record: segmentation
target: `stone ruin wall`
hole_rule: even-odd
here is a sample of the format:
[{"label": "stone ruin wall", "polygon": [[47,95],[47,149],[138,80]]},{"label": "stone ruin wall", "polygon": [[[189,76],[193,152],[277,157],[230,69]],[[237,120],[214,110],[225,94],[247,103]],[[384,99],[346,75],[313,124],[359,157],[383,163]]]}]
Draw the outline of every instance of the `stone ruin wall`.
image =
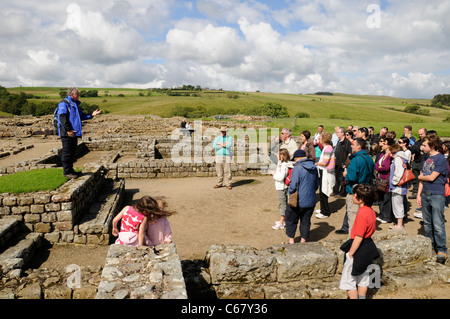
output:
[{"label": "stone ruin wall", "polygon": [[[86,240],[86,234],[79,233],[81,232],[75,227],[83,215],[87,205],[95,199],[103,182],[103,179],[101,167],[95,167],[85,171],[86,175],[75,180],[70,180],[55,191],[20,194],[0,194],[0,215],[2,218],[11,217],[22,221],[31,232],[43,233],[46,240],[52,243],[92,243],[93,240]],[[96,243],[109,243],[109,234],[104,234],[102,239],[96,240]]]},{"label": "stone ruin wall", "polygon": [[[83,289],[69,288],[65,285],[37,284],[41,276],[50,277],[43,271],[36,270],[29,276],[38,278],[20,292],[0,292],[2,298],[98,298],[187,298],[186,284],[204,282],[203,289],[213,289],[218,298],[269,298],[346,298],[345,294],[337,288],[344,254],[338,250],[341,242],[325,241],[303,245],[269,247],[262,251],[246,246],[213,245],[205,256],[206,268],[196,277],[182,278],[180,263],[174,244],[166,247],[140,249],[111,245],[101,277],[96,270],[90,271],[96,285]],[[88,218],[96,222],[81,226],[83,203],[90,202],[105,180],[123,180],[123,178],[164,178],[188,176],[215,176],[214,164],[175,163],[169,159],[155,159],[151,151],[158,147],[154,137],[127,138],[110,136],[102,139],[86,139],[80,146],[81,152],[106,150],[110,152],[84,172],[90,172],[85,177],[68,182],[57,191],[18,195],[0,194],[0,218],[13,217],[22,221],[30,231],[43,234],[44,238],[53,243],[110,244],[110,222],[117,209],[121,194],[119,190],[109,206],[109,210],[98,224],[94,217]],[[405,287],[427,287],[440,282],[450,283],[449,267],[432,262],[430,241],[422,236],[413,237],[379,238],[376,242],[383,256],[376,262],[382,269],[382,288],[378,291],[382,293]],[[0,169],[0,174],[7,174],[41,165],[55,166],[59,156],[59,149],[42,159]],[[234,164],[232,174],[261,174],[264,164]],[[136,160],[119,161],[123,150],[135,152]],[[67,274],[58,274],[54,281],[59,282],[67,280]],[[140,158],[136,149],[144,150],[148,156]],[[138,287],[132,284],[143,280],[148,284]],[[145,269],[138,274],[130,273],[130,269]],[[166,156],[170,147],[162,151]],[[148,265],[138,264],[144,260]],[[125,189],[123,183],[118,189]]]}]

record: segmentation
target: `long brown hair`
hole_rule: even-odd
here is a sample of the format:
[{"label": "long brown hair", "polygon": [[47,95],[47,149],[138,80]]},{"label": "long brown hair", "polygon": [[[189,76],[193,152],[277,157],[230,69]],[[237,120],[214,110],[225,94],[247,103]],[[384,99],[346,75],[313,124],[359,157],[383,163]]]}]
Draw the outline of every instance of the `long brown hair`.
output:
[{"label": "long brown hair", "polygon": [[136,211],[140,213],[145,215],[148,219],[150,223],[154,223],[158,219],[163,216],[172,216],[173,212],[165,210],[165,207],[167,207],[167,203],[160,198],[154,198],[147,195],[141,198],[133,207]]},{"label": "long brown hair", "polygon": [[280,149],[280,153],[278,154],[280,154],[281,162],[288,162],[290,159],[289,151],[286,149]]}]

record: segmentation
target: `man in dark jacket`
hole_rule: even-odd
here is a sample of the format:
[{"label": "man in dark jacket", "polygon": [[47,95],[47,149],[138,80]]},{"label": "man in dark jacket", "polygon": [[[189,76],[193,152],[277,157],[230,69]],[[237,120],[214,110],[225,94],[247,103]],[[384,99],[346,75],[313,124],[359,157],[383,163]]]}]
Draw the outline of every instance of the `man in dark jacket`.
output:
[{"label": "man in dark jacket", "polygon": [[414,173],[415,179],[410,183],[413,185],[412,194],[407,198],[412,199],[416,199],[417,197],[419,182],[418,177],[422,168],[423,152],[421,148],[422,143],[427,134],[427,130],[424,128],[419,128],[418,132],[420,139],[415,142],[411,149],[412,156],[411,165],[412,172]]},{"label": "man in dark jacket", "polygon": [[58,104],[57,114],[58,124],[58,133],[62,142],[62,151],[61,158],[64,176],[68,178],[76,178],[82,173],[74,171],[73,166],[76,157],[77,143],[78,143],[77,139],[82,136],[82,121],[90,119],[101,113],[101,110],[95,110],[91,115],[87,115],[78,107],[81,103],[79,100],[79,92],[77,88],[73,87],[68,89],[68,96]]},{"label": "man in dark jacket", "polygon": [[300,219],[300,228],[301,242],[306,242],[309,236],[311,222],[311,218],[316,202],[316,192],[319,187],[319,179],[317,167],[314,162],[306,157],[306,152],[302,150],[297,150],[294,154],[294,159],[296,163],[292,171],[291,182],[288,190],[289,196],[298,190],[298,207],[288,207],[286,211],[286,233],[289,238],[289,244],[294,244],[294,239],[297,226]]},{"label": "man in dark jacket", "polygon": [[351,147],[351,143],[345,136],[345,128],[341,127],[336,130],[336,134],[339,140],[336,145],[335,150],[335,170],[336,182],[333,190],[334,194],[340,196],[345,197],[346,195],[345,185],[343,185],[344,179],[343,173],[345,168],[344,167],[347,157],[351,155],[352,150]]}]

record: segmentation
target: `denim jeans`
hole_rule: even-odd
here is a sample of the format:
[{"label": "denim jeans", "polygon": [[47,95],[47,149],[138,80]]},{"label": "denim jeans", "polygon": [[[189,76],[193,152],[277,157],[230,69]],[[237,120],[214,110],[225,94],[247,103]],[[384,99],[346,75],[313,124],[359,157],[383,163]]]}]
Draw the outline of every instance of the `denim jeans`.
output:
[{"label": "denim jeans", "polygon": [[446,241],[446,237],[445,220],[444,213],[445,195],[428,195],[423,192],[421,196],[422,206],[422,213],[423,217],[424,225],[425,236],[431,238],[432,245],[436,252],[442,252],[447,253]]}]

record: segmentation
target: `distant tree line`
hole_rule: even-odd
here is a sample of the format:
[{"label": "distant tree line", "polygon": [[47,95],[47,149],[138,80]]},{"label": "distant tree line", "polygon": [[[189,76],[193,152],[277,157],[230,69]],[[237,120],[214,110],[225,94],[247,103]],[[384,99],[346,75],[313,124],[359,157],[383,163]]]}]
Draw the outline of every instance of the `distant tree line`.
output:
[{"label": "distant tree line", "polygon": [[442,108],[445,106],[450,106],[450,94],[437,94],[439,95],[435,95],[431,102],[431,106],[435,107]]},{"label": "distant tree line", "polygon": [[[53,114],[59,102],[43,101],[39,103],[29,102],[28,99],[39,99],[40,97],[31,94],[27,94],[23,92],[16,94],[11,93],[4,87],[0,86],[0,111],[1,111],[15,115],[26,115],[41,116],[46,115]],[[80,107],[85,113],[90,114],[96,109],[99,108],[98,105],[92,105],[85,103],[81,103]],[[64,97],[68,96],[67,95],[67,91],[64,91]]]},{"label": "distant tree line", "polygon": [[177,116],[188,118],[195,118],[210,117],[216,115],[234,115],[238,114],[249,115],[263,116],[278,117],[288,117],[290,116],[286,108],[278,103],[271,102],[267,102],[260,106],[249,107],[241,109],[235,108],[224,109],[219,107],[206,108],[202,106],[192,107],[181,107],[179,106],[173,107],[168,117]]},{"label": "distant tree line", "polygon": [[324,95],[333,96],[333,93],[329,92],[316,92],[315,95]]}]

